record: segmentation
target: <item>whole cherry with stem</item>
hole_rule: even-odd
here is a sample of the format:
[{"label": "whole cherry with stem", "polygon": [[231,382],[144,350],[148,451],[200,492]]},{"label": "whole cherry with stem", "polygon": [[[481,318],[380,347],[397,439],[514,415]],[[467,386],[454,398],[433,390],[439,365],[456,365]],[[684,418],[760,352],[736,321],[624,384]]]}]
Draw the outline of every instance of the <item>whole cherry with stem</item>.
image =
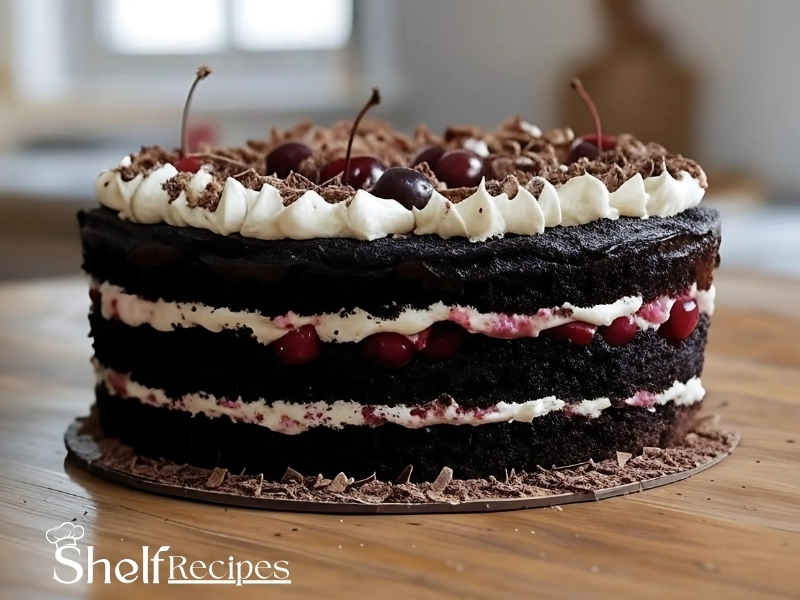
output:
[{"label": "whole cherry with stem", "polygon": [[359,123],[370,108],[379,104],[381,99],[378,87],[373,87],[370,98],[358,114],[352,126],[347,146],[345,158],[332,161],[323,168],[320,174],[320,184],[328,181],[342,173],[342,183],[358,189],[372,186],[376,183],[387,168],[377,157],[367,156],[351,157],[352,146]]},{"label": "whole cherry with stem", "polygon": [[210,68],[206,66],[201,66],[196,73],[196,77],[188,93],[183,110],[181,130],[181,148],[180,153],[181,157],[174,163],[175,168],[181,172],[197,173],[203,165],[202,159],[188,155],[188,118],[192,99],[195,90],[200,81],[209,76],[212,72]]},{"label": "whole cherry with stem", "polygon": [[580,79],[574,78],[571,82],[572,89],[576,91],[586,104],[593,118],[597,133],[584,135],[577,138],[571,150],[567,160],[567,164],[571,164],[582,158],[586,158],[590,160],[596,159],[604,149],[612,147],[616,145],[616,137],[602,134],[601,122],[598,109],[585,89]]}]

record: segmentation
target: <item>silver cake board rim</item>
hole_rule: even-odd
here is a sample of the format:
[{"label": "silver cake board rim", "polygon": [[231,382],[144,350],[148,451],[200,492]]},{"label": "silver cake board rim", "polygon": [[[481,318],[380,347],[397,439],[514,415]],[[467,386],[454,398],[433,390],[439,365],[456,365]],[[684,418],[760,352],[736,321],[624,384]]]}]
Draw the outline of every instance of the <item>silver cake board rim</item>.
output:
[{"label": "silver cake board rim", "polygon": [[376,503],[330,502],[269,498],[194,488],[161,482],[108,467],[97,462],[102,453],[94,437],[83,430],[86,424],[86,418],[77,418],[67,429],[64,436],[68,459],[95,476],[134,489],[158,495],[220,505],[271,511],[324,514],[383,515],[448,514],[494,512],[553,507],[570,504],[596,501],[628,495],[674,483],[688,478],[712,467],[730,455],[740,442],[738,437],[729,449],[699,466],[676,473],[589,492],[518,498],[494,498],[464,501],[457,503],[436,502],[424,503]]}]

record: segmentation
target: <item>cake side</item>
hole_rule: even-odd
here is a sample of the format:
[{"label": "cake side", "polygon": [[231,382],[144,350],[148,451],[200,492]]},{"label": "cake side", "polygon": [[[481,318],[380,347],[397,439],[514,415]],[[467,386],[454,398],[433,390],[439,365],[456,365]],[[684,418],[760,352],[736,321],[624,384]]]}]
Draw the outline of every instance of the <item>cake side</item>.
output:
[{"label": "cake side", "polygon": [[415,429],[389,424],[378,427],[348,426],[342,429],[318,427],[296,436],[277,433],[256,424],[235,423],[226,418],[213,419],[180,411],[159,409],[131,399],[119,399],[98,386],[97,399],[103,429],[146,456],[166,457],[179,464],[226,468],[232,472],[263,473],[266,479],[279,480],[289,467],[305,474],[318,474],[331,479],[342,471],[357,479],[368,477],[374,473],[382,480],[394,481],[408,465],[413,465],[413,481],[434,480],[444,467],[451,467],[456,478],[503,477],[507,471],[535,471],[538,465],[547,468],[615,457],[617,451],[638,454],[646,446],[667,447],[682,440],[701,404],[682,406],[671,403],[648,410],[610,409],[593,419],[554,412],[529,422],[493,423],[474,426],[439,425]]},{"label": "cake side", "polygon": [[131,376],[132,380],[150,389],[162,391],[177,406],[186,395],[209,394],[224,404],[274,403],[301,404],[353,402],[361,406],[425,406],[435,402],[455,403],[464,408],[487,408],[502,403],[524,403],[550,397],[569,404],[606,397],[611,404],[621,404],[638,394],[662,392],[675,384],[701,375],[709,320],[705,315],[688,338],[675,346],[652,330],[640,333],[628,344],[614,347],[597,335],[589,345],[579,346],[564,338],[546,336],[509,340],[471,335],[450,358],[433,361],[419,353],[400,369],[388,369],[363,357],[357,344],[325,344],[316,360],[296,366],[282,364],[272,349],[257,343],[245,333],[229,332],[213,333],[195,328],[163,333],[146,326],[134,328],[92,316],[95,356],[100,365]]},{"label": "cake side", "polygon": [[[709,313],[713,312],[712,270],[717,261],[718,227],[714,212],[696,208],[687,215],[658,219],[657,236],[644,234],[634,243],[630,239],[646,229],[628,219],[590,227],[610,229],[606,242],[612,250],[585,259],[577,273],[570,263],[551,260],[553,249],[568,248],[557,229],[539,236],[496,241],[517,276],[511,279],[504,270],[488,268],[461,272],[472,281],[455,293],[456,281],[427,279],[422,293],[417,280],[405,295],[394,266],[420,244],[432,259],[446,263],[447,249],[454,241],[414,237],[404,241],[408,253],[397,252],[372,269],[359,272],[353,267],[326,270],[303,257],[276,282],[243,277],[237,282],[221,279],[219,272],[205,268],[220,237],[193,231],[194,244],[181,249],[181,260],[173,265],[141,265],[130,259],[144,246],[169,248],[162,227],[117,223],[106,213],[84,215],[86,268],[94,277],[95,308],[91,320],[97,360],[105,367],[131,374],[138,383],[163,391],[176,401],[187,394],[202,392],[231,400],[300,403],[350,400],[367,405],[423,405],[447,396],[465,407],[486,407],[501,402],[525,402],[551,396],[568,403],[603,397],[620,402],[639,393],[657,393],[700,374]],[[380,332],[398,332],[420,350],[421,336],[446,323],[465,333],[457,351],[446,357],[431,357],[419,351],[398,370],[364,358],[364,341]],[[234,297],[244,289],[254,298],[287,302],[282,293],[290,288],[295,309],[268,319],[259,311],[234,311],[226,301],[215,304],[145,299],[116,283],[148,288],[174,289],[185,300],[193,290],[225,290]],[[297,327],[313,327],[321,343],[315,360],[299,365],[284,364],[273,347]],[[701,316],[699,326],[678,345],[657,333],[682,294],[694,301]],[[244,262],[229,258],[230,266],[272,265],[272,252],[284,252],[287,242],[249,241]],[[583,292],[583,299],[558,305],[537,303],[564,297],[564,289],[548,297],[544,286],[524,284],[527,275],[534,281],[573,281]],[[512,285],[528,297],[528,312],[482,313],[470,303],[489,308],[502,306],[503,289]],[[649,282],[650,288],[663,294],[654,299],[635,294],[644,284],[627,265],[640,263],[645,256],[663,278]],[[605,330],[616,318],[630,317],[640,332],[624,345],[605,338]],[[588,326],[591,336],[580,344],[549,334],[575,322]],[[402,305],[399,299],[418,291],[431,304]],[[319,240],[292,244],[334,248],[350,240]],[[306,297],[326,311],[303,317],[302,305]],[[615,301],[593,306],[585,301],[602,293]],[[132,239],[115,235],[121,227],[136,234]],[[536,278],[525,272],[534,263],[540,276]],[[582,239],[587,246],[598,233],[589,232]],[[602,292],[591,289],[595,280],[605,287]],[[98,282],[107,273],[113,282]],[[200,348],[213,348],[214,352],[198,353]],[[692,227],[701,234],[686,235]]]},{"label": "cake side", "polygon": [[104,208],[80,214],[85,268],[98,282],[108,282],[145,299],[196,303],[277,317],[292,313],[310,315],[360,308],[374,316],[393,318],[405,307],[426,308],[438,302],[453,306],[471,306],[486,313],[535,314],[537,310],[571,304],[584,307],[612,303],[626,296],[641,296],[645,304],[663,295],[676,295],[696,285],[701,290],[709,289],[718,258],[720,228],[718,212],[697,207],[674,217],[641,220],[628,218],[553,229],[536,236],[507,236],[478,244],[458,239],[443,240],[430,235],[385,239],[367,243],[346,239],[264,241],[160,225],[141,225],[122,221]]}]

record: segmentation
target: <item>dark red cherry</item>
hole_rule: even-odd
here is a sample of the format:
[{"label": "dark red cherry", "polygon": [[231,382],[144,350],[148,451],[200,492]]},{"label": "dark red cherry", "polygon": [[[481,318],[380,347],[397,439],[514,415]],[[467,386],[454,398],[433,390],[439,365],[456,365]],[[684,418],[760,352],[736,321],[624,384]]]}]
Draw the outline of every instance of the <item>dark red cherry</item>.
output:
[{"label": "dark red cherry", "polygon": [[483,168],[483,160],[476,154],[468,150],[452,150],[443,154],[434,169],[437,178],[451,188],[466,187],[475,187],[481,182]]},{"label": "dark red cherry", "polygon": [[306,325],[291,331],[273,343],[275,353],[279,361],[288,365],[300,365],[313,360],[319,356],[321,347],[320,341],[315,329],[312,325]]},{"label": "dark red cherry", "polygon": [[688,296],[681,296],[676,300],[671,309],[669,319],[658,328],[658,333],[667,340],[675,342],[686,339],[693,331],[698,323],[699,315],[699,309],[695,300]]},{"label": "dark red cherry", "polygon": [[[589,160],[594,160],[598,158],[600,154],[597,142],[598,138],[597,134],[586,134],[576,139],[568,157],[566,164],[571,164],[582,158],[586,158]],[[616,137],[608,135],[602,135],[601,138],[603,146],[603,151],[607,151],[616,147]]]},{"label": "dark red cherry", "polygon": [[291,172],[296,171],[300,163],[313,154],[312,150],[307,146],[299,142],[287,142],[272,150],[266,157],[266,164],[267,174],[274,174],[281,179],[285,179]]},{"label": "dark red cherry", "polygon": [[394,200],[409,210],[413,208],[421,209],[425,207],[430,199],[434,189],[430,180],[424,175],[412,169],[401,167],[392,167],[384,172],[370,191],[372,195],[381,198]]},{"label": "dark red cherry", "polygon": [[562,337],[566,338],[575,343],[581,345],[587,345],[591,343],[594,337],[597,327],[588,323],[577,321],[573,321],[559,326],[542,331],[542,334],[549,336]]},{"label": "dark red cherry", "polygon": [[[602,140],[602,150],[605,151],[610,150],[616,147],[617,141],[616,136],[602,134],[600,139]],[[593,145],[599,149],[600,147],[597,134],[587,134],[580,136],[580,140]]]},{"label": "dark red cherry", "polygon": [[609,345],[616,346],[621,346],[631,342],[638,332],[638,327],[632,317],[627,316],[623,316],[615,319],[610,325],[599,328],[599,333]]},{"label": "dark red cherry", "polygon": [[444,153],[444,149],[438,146],[431,145],[423,147],[412,159],[412,167],[425,162],[428,164],[431,169],[435,169],[438,162]]},{"label": "dark red cherry", "polygon": [[573,164],[582,158],[586,158],[591,161],[597,159],[600,153],[596,145],[581,140],[574,145],[567,158],[566,164]]},{"label": "dark red cherry", "polygon": [[196,157],[188,156],[184,156],[173,163],[174,167],[180,172],[197,173],[204,164],[202,160]]},{"label": "dark red cherry", "polygon": [[365,359],[390,369],[398,369],[403,367],[411,361],[414,353],[414,344],[404,335],[392,332],[381,332],[372,335],[363,340],[360,345],[360,352]]},{"label": "dark red cherry", "polygon": [[357,189],[371,187],[376,183],[387,169],[385,165],[377,158],[368,156],[363,156],[359,157],[351,157],[349,174],[343,174],[345,163],[345,158],[335,160],[325,166],[322,170],[320,176],[320,183],[324,183],[342,173],[343,175],[343,182]]},{"label": "dark red cherry", "polygon": [[430,333],[424,347],[420,352],[425,356],[433,360],[443,360],[452,356],[464,342],[468,338],[469,334],[465,329],[455,323],[449,322],[440,322],[434,324],[430,329]]}]

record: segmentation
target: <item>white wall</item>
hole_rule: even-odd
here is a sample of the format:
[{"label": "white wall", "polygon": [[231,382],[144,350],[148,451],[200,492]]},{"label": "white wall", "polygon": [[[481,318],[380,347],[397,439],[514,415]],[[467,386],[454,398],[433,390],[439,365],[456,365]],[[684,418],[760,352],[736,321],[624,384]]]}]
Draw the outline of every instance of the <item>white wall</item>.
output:
[{"label": "white wall", "polygon": [[[552,86],[565,80],[565,71],[575,58],[590,55],[603,41],[596,1],[592,0],[399,0],[403,59],[409,79],[411,114],[437,128],[452,122],[477,122],[486,127],[516,112],[544,127],[556,126]],[[698,158],[712,165],[743,166],[764,176],[778,190],[800,190],[800,169],[796,165],[800,156],[800,29],[800,0],[646,0],[648,18],[668,31],[677,56],[700,66],[703,73],[699,119]]]}]

